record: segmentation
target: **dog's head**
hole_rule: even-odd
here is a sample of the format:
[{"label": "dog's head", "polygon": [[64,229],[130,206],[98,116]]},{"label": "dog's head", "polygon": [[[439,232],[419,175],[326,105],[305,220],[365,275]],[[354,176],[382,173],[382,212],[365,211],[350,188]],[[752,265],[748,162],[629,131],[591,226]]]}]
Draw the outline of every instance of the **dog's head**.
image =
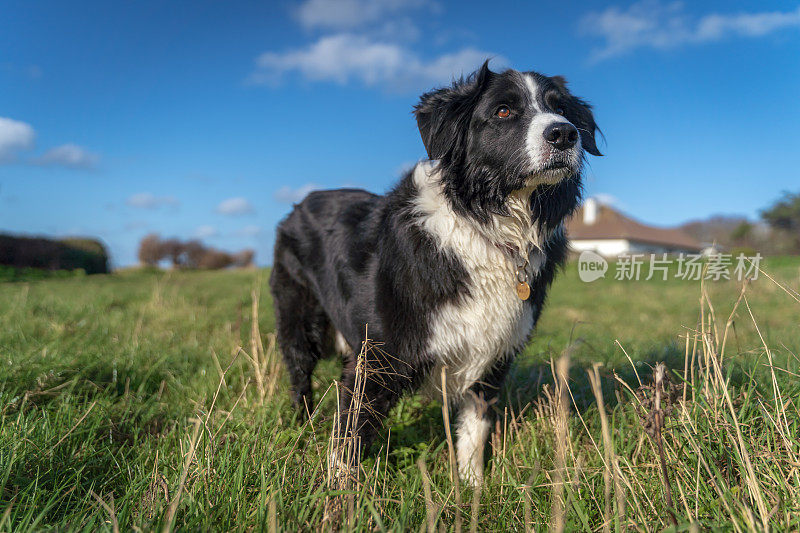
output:
[{"label": "dog's head", "polygon": [[424,144],[430,158],[438,160],[446,176],[446,186],[465,203],[502,214],[506,197],[515,191],[528,188],[551,187],[568,180],[579,181],[585,153],[601,155],[595,143],[596,125],[589,105],[569,92],[563,77],[549,77],[533,72],[506,71],[501,73],[493,73],[486,62],[478,71],[448,87],[425,93],[415,108],[415,113]]}]

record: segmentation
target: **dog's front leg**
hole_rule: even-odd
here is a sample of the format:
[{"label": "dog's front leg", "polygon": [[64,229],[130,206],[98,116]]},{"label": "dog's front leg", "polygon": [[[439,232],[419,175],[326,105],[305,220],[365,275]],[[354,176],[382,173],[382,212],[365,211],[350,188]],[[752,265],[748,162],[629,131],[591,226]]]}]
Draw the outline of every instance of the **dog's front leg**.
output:
[{"label": "dog's front leg", "polygon": [[484,449],[490,433],[494,417],[491,407],[497,400],[502,385],[513,361],[512,357],[504,358],[476,383],[471,387],[461,403],[458,417],[457,438],[457,455],[460,478],[474,486],[480,485],[483,481],[484,459]]},{"label": "dog's front leg", "polygon": [[491,417],[488,411],[488,406],[482,394],[477,394],[470,390],[461,403],[457,423],[457,454],[459,473],[460,478],[465,482],[473,486],[482,485],[484,464],[484,450],[491,428]]}]

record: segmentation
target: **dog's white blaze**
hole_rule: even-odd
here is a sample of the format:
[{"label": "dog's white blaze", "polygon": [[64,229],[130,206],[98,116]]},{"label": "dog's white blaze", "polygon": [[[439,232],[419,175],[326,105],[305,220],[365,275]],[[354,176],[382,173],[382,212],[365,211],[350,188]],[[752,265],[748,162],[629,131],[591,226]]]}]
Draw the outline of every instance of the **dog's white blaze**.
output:
[{"label": "dog's white blaze", "polygon": [[528,249],[529,242],[534,245],[530,259],[529,276],[534,277],[533,265],[538,269],[542,265],[541,251],[535,249],[541,244],[523,194],[511,198],[508,206],[513,216],[496,218],[489,228],[484,228],[475,222],[455,213],[442,192],[438,170],[434,164],[423,162],[418,164],[414,172],[414,179],[419,191],[417,206],[422,225],[434,238],[438,245],[458,257],[466,268],[470,277],[469,296],[459,303],[444,305],[433,319],[428,349],[438,360],[424,389],[432,397],[441,399],[441,368],[447,366],[447,397],[457,401],[463,398],[469,388],[503,358],[514,354],[523,347],[533,327],[533,307],[522,302],[516,295],[516,267],[511,259],[498,245],[505,243],[516,245],[522,250]]},{"label": "dog's white blaze", "polygon": [[480,404],[481,400],[468,394],[462,403],[461,409],[458,416],[457,435],[457,454],[459,473],[460,477],[474,486],[480,485],[483,478],[483,456],[485,444],[490,432],[490,422],[485,412],[485,406]]},{"label": "dog's white blaze", "polygon": [[538,98],[539,89],[538,85],[534,79],[530,74],[524,74],[523,77],[526,87],[528,90],[531,103],[535,111],[541,112],[538,102]]}]

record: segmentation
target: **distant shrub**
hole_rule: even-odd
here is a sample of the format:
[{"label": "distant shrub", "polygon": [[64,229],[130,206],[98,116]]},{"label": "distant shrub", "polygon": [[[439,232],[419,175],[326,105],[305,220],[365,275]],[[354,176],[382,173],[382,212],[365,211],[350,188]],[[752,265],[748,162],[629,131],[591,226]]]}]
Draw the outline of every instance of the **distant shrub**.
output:
[{"label": "distant shrub", "polygon": [[232,266],[241,267],[252,266],[254,259],[255,251],[251,249],[246,249],[234,254],[211,248],[205,247],[199,240],[193,240],[182,242],[175,238],[163,240],[156,234],[149,234],[140,241],[138,256],[140,263],[145,266],[155,267],[162,261],[169,260],[174,268],[181,268],[220,269]]},{"label": "distant shrub", "polygon": [[182,265],[188,268],[198,268],[203,257],[206,252],[206,248],[202,244],[202,243],[196,240],[191,240],[183,245],[183,251],[184,261]]},{"label": "distant shrub", "polygon": [[0,235],[0,265],[4,265],[18,269],[30,268],[55,271],[60,270],[65,270],[69,271],[81,269],[87,274],[107,273],[109,269],[109,257],[105,246],[98,240],[82,238],[71,238],[60,240],[56,240],[37,237],[23,237],[7,235]]},{"label": "distant shrub", "polygon": [[73,266],[67,266],[68,269],[81,268],[88,274],[109,273],[108,255],[102,243],[96,240],[84,238],[70,238],[60,241],[67,246],[66,253],[66,260],[68,265],[75,265]]},{"label": "distant shrub", "polygon": [[211,270],[227,268],[233,264],[233,258],[230,254],[216,250],[210,249],[205,251],[199,262],[198,267],[204,269],[213,269]]},{"label": "distant shrub", "polygon": [[233,264],[238,267],[251,267],[254,263],[255,251],[251,249],[245,249],[233,255]]}]

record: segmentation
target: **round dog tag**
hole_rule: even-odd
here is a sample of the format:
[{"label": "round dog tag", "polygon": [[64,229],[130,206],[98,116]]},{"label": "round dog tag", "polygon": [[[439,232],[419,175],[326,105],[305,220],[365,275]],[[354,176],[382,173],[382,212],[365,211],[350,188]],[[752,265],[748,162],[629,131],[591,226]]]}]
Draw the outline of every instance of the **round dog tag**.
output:
[{"label": "round dog tag", "polygon": [[529,284],[526,282],[517,282],[516,288],[517,296],[523,301],[528,299],[530,295],[531,290]]}]

